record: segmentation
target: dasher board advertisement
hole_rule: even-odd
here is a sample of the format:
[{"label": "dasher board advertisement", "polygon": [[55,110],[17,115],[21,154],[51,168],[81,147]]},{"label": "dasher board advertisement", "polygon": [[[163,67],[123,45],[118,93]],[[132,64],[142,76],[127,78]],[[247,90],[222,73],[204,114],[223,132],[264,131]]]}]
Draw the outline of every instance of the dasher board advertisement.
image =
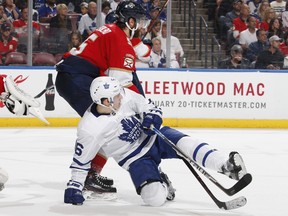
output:
[{"label": "dasher board advertisement", "polygon": [[[288,90],[288,73],[282,73],[238,72],[227,72],[203,70],[195,71],[180,71],[167,69],[159,71],[150,69],[137,71],[138,76],[144,91],[147,98],[151,98],[155,104],[161,107],[164,113],[164,119],[167,118],[176,120],[187,119],[249,119],[253,120],[257,119],[272,120],[288,120],[288,103],[286,97]],[[0,74],[7,76],[11,75],[20,88],[33,96],[36,95],[48,86],[55,83],[57,72],[53,69],[41,69],[25,67],[20,69],[1,69]],[[62,97],[58,95],[56,87],[48,91],[40,97],[38,99],[41,104],[41,110],[46,118],[79,118],[78,114],[74,111]],[[17,118],[9,112],[3,104],[0,104],[0,118]]]}]

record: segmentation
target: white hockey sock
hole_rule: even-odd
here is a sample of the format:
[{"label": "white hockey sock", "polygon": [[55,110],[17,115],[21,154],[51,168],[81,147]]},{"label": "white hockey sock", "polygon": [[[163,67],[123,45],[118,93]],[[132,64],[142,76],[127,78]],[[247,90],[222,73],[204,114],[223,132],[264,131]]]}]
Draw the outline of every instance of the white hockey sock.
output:
[{"label": "white hockey sock", "polygon": [[225,164],[228,158],[227,158],[221,154],[218,150],[213,148],[208,144],[199,140],[186,136],[187,137],[184,137],[178,141],[177,146],[190,157],[200,165],[216,171],[221,171],[221,167]]}]

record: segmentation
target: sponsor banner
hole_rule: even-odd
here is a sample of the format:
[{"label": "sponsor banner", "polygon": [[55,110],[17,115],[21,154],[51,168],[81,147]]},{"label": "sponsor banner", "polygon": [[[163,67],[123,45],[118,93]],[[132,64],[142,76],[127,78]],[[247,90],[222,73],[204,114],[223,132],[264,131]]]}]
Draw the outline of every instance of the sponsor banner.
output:
[{"label": "sponsor banner", "polygon": [[284,99],[287,90],[288,74],[282,73],[237,72],[196,72],[146,71],[140,72],[138,77],[142,82],[142,86],[147,97],[152,99],[157,105],[161,106],[164,111],[165,117],[172,118],[200,118],[237,119],[288,119],[288,101]]},{"label": "sponsor banner", "polygon": [[[170,70],[165,71],[141,70],[137,72],[147,98],[151,98],[158,106],[162,107],[164,114],[164,118],[207,119],[260,119],[283,120],[288,119],[288,103],[285,99],[288,91],[288,74],[284,73],[237,72],[219,72],[203,70],[189,72]],[[54,84],[57,72],[53,69],[31,69],[1,69],[0,74],[11,75],[20,88],[34,97],[52,83]],[[41,104],[41,109],[45,117],[50,118],[73,118],[78,117],[77,113],[58,95],[56,88],[52,88],[40,97],[38,99]],[[0,102],[0,117],[11,118],[15,117]]]}]

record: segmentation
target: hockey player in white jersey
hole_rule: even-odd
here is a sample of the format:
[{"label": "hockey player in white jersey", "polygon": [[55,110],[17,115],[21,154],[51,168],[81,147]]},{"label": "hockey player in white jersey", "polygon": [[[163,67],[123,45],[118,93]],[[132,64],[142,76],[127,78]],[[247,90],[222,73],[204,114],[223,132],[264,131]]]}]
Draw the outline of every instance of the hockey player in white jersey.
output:
[{"label": "hockey player in white jersey", "polygon": [[175,196],[175,190],[166,175],[158,169],[161,159],[170,158],[178,158],[177,153],[150,129],[151,125],[158,129],[184,152],[189,155],[200,165],[217,171],[237,180],[247,173],[244,163],[238,152],[231,152],[229,157],[223,155],[218,151],[206,143],[188,136],[176,130],[166,126],[162,126],[162,111],[149,100],[145,99],[142,95],[135,93],[131,90],[122,88],[117,80],[111,77],[98,77],[92,83],[90,89],[90,93],[94,103],[88,109],[79,123],[73,161],[70,167],[72,170],[71,180],[67,183],[67,188],[64,195],[64,202],[76,205],[81,205],[85,200],[82,194],[82,190],[91,161],[101,148],[109,157],[113,157],[118,164],[129,172],[137,193],[140,195],[145,204],[153,206],[160,206],[164,204],[166,200],[173,200]]}]

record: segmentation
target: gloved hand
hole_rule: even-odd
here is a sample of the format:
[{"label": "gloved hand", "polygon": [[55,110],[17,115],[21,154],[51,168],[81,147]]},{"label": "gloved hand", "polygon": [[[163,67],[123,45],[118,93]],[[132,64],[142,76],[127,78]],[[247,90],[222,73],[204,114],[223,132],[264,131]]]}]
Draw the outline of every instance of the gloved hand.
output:
[{"label": "gloved hand", "polygon": [[150,136],[155,134],[155,132],[154,131],[150,129],[151,125],[153,124],[155,128],[159,129],[160,128],[163,121],[162,122],[162,117],[158,114],[148,113],[144,113],[144,116],[142,124],[143,132],[148,135]]},{"label": "gloved hand", "polygon": [[71,180],[67,183],[67,189],[65,190],[64,197],[64,203],[69,203],[75,205],[82,205],[85,200],[82,194],[82,192],[83,186],[78,182]]},{"label": "gloved hand", "polygon": [[5,104],[8,110],[12,113],[18,116],[20,116],[27,115],[28,105],[27,105],[23,102],[19,100],[17,100],[14,96],[10,95],[5,102]]}]

